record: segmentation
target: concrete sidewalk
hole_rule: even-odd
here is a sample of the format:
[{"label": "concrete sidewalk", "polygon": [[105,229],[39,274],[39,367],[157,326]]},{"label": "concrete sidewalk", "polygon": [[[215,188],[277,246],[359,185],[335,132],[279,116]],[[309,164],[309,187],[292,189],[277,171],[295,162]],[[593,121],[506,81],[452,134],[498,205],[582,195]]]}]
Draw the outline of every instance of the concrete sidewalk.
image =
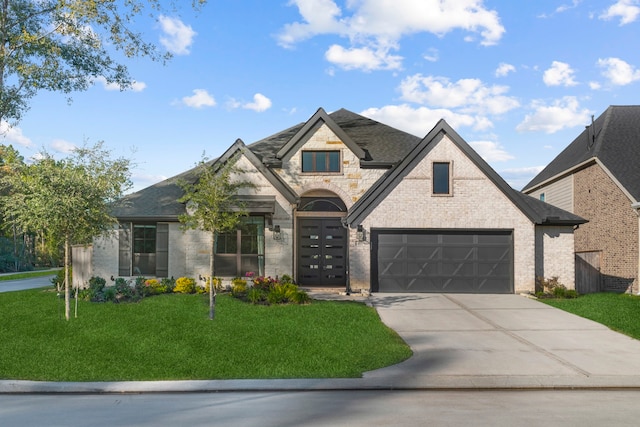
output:
[{"label": "concrete sidewalk", "polygon": [[406,361],[393,366],[365,373],[363,378],[352,379],[241,380],[66,383],[0,380],[0,393],[122,393],[167,392],[328,390],[371,389],[419,389],[426,390],[449,389],[549,389],[640,388],[640,342],[611,330],[599,324],[548,306],[540,302],[518,295],[416,294],[375,294],[365,300],[376,308],[383,322],[398,332],[414,351],[414,355]]}]

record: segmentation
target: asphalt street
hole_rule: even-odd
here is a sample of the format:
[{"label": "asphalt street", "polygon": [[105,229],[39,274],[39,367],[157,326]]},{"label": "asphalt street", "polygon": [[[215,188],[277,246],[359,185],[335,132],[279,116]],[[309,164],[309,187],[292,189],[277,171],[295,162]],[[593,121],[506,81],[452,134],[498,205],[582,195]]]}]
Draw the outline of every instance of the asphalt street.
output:
[{"label": "asphalt street", "polygon": [[0,395],[0,425],[28,427],[83,426],[240,426],[244,427],[331,426],[481,426],[501,427],[512,426],[577,426],[584,427],[617,426],[637,426],[640,415],[640,408],[637,403],[640,393],[632,391],[581,390],[503,391],[407,391],[382,390],[374,391],[337,390],[332,391],[188,393],[81,395]]},{"label": "asphalt street", "polygon": [[51,280],[56,274],[52,274],[51,276],[46,276],[34,278],[15,280],[0,281],[0,292],[5,292],[22,290],[53,286]]}]

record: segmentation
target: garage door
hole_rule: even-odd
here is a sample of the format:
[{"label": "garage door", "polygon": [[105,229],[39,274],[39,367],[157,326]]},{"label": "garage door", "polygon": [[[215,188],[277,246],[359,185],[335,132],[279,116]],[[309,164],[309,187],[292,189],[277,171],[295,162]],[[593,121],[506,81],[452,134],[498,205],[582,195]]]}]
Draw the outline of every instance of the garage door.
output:
[{"label": "garage door", "polygon": [[452,231],[410,230],[395,230],[371,229],[372,253],[372,290],[379,292],[436,292],[465,293],[513,293],[513,251],[512,234],[511,230],[503,231],[456,230]]}]

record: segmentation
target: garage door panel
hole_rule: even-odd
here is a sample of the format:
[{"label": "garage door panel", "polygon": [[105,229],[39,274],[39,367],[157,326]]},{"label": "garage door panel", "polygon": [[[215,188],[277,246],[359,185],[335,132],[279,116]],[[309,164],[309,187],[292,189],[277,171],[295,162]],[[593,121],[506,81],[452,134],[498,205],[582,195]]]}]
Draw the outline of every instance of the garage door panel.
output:
[{"label": "garage door panel", "polygon": [[487,231],[483,230],[462,230],[442,231],[420,230],[378,230],[372,229],[372,290],[383,292],[424,292],[513,293],[513,255],[512,232],[508,230]]}]

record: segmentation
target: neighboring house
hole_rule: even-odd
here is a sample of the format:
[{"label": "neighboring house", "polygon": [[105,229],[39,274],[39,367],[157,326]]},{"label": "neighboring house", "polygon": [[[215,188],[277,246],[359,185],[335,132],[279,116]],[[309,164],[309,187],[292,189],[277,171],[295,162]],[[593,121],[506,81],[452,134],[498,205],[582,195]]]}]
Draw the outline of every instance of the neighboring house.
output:
[{"label": "neighboring house", "polygon": [[[354,291],[508,293],[534,291],[536,276],[558,276],[570,288],[574,279],[573,229],[584,219],[511,189],[445,121],[441,121],[422,139],[343,109],[329,114],[320,108],[309,120],[247,146],[238,139],[216,162],[239,156],[238,166],[245,171],[240,178],[256,184],[238,195],[250,214],[236,232],[220,235],[216,253],[216,274],[228,279],[249,274],[273,276],[290,275],[302,286],[341,287]],[[123,206],[114,211],[121,225],[111,236],[96,241],[82,264],[74,265],[74,273],[104,277],[167,276],[204,276],[208,272],[210,237],[199,231],[181,231],[177,218],[186,208],[176,201],[182,194],[177,180],[195,180],[194,169],[125,197]]]},{"label": "neighboring house", "polygon": [[575,231],[576,275],[576,286],[580,292],[611,291],[627,291],[638,292],[639,261],[640,169],[640,106],[611,106],[588,127],[538,175],[524,188],[524,192],[587,219],[588,223],[581,226]]}]

